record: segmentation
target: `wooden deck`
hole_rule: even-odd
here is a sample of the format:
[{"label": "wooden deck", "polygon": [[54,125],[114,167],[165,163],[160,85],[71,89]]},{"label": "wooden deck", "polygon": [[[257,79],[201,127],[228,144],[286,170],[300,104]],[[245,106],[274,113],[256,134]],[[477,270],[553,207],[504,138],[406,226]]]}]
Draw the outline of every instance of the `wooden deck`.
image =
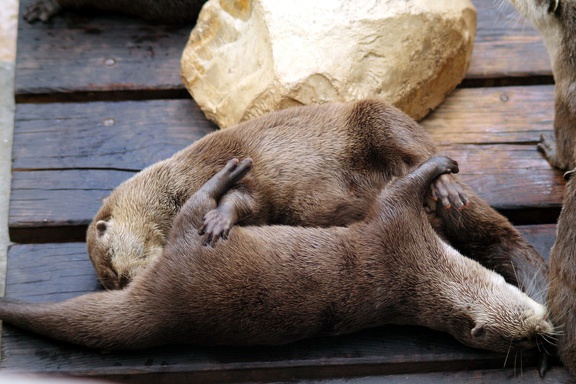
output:
[{"label": "wooden deck", "polygon": [[[35,301],[61,300],[100,288],[83,244],[86,227],[105,196],[122,181],[149,164],[167,157],[216,128],[204,118],[179,79],[179,58],[192,26],[163,26],[111,15],[88,16],[70,13],[47,24],[19,23],[16,71],[16,111],[13,156],[13,174],[9,230],[14,245],[9,250],[6,296]],[[560,383],[569,377],[561,367],[554,367],[542,381],[535,370],[536,352],[511,356],[467,348],[445,334],[421,328],[393,326],[369,330],[350,336],[309,340],[278,348],[225,348],[169,347],[130,353],[106,354],[58,343],[4,325],[0,369],[57,374],[105,377],[125,382],[226,382],[333,381],[345,377],[352,383],[407,383],[474,382]],[[510,6],[499,7],[500,0],[472,0],[478,10],[478,29],[472,62],[465,81],[437,110],[423,121],[443,152],[459,160],[462,176],[482,197],[512,220],[546,258],[555,238],[555,222],[560,209],[564,184],[560,172],[551,169],[535,148],[540,134],[552,131],[554,86],[549,61],[540,37]],[[31,1],[21,0],[21,10]]]}]

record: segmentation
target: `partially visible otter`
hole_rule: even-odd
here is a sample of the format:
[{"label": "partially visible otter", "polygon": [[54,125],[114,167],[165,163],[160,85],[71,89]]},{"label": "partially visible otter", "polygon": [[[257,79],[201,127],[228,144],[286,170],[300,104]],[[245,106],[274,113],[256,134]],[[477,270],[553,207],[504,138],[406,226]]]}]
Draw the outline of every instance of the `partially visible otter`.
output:
[{"label": "partially visible otter", "polygon": [[[103,350],[144,348],[166,343],[191,343],[213,345],[278,345],[309,337],[342,334],[385,324],[416,324],[447,332],[466,345],[500,352],[531,348],[553,331],[545,308],[505,281],[500,275],[463,256],[439,238],[429,223],[423,208],[423,200],[432,180],[440,174],[458,171],[457,163],[447,157],[433,157],[408,175],[395,180],[380,193],[365,220],[346,227],[312,228],[288,226],[234,227],[226,240],[207,247],[201,234],[204,215],[215,208],[228,188],[251,168],[252,159],[232,160],[193,195],[176,216],[169,240],[161,257],[123,290],[96,292],[59,303],[26,303],[0,298],[0,318],[8,323],[61,340]],[[303,162],[299,164],[305,173],[308,165]]]},{"label": "partially visible otter", "polygon": [[576,168],[576,106],[576,1],[572,0],[509,0],[542,34],[551,61],[555,84],[555,101],[554,138],[547,135],[543,136],[539,148],[553,166],[564,170]]},{"label": "partially visible otter", "polygon": [[[271,113],[225,130],[214,132],[165,160],[148,167],[117,187],[106,200],[88,228],[87,239],[88,252],[103,285],[110,289],[123,287],[162,253],[175,215],[189,197],[232,157],[253,158],[256,165],[251,173],[221,198],[217,208],[207,216],[210,231],[214,238],[225,236],[228,228],[236,222],[247,224],[278,224],[316,226],[347,225],[363,218],[381,189],[395,176],[402,176],[436,152],[432,139],[422,127],[401,111],[381,101],[366,100],[352,103],[333,103],[293,108]],[[520,287],[538,302],[545,303],[548,269],[543,259],[507,220],[450,175],[443,175],[434,182],[436,193],[442,203],[437,205],[435,212],[440,220],[434,220],[435,228],[459,251],[501,274],[509,282]],[[463,207],[466,193],[471,205],[465,209],[448,209],[444,206]]]},{"label": "partially visible otter", "polygon": [[182,23],[195,21],[205,0],[93,0],[38,0],[27,8],[23,18],[28,22],[32,23],[38,20],[45,22],[65,9],[78,9],[89,8],[106,11],[119,13],[165,23]]},{"label": "partially visible otter", "polygon": [[552,320],[559,330],[557,338],[557,346],[559,357],[572,375],[576,376],[576,232],[574,228],[576,221],[576,180],[573,176],[576,170],[565,173],[565,177],[568,181],[565,191],[562,210],[558,220],[556,241],[552,248],[550,256],[550,289],[548,299],[548,303]]}]

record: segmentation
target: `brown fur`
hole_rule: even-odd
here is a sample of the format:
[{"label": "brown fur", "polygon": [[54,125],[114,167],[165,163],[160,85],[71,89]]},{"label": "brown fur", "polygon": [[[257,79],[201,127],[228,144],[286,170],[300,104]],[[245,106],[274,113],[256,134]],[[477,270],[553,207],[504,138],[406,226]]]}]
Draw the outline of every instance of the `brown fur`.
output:
[{"label": "brown fur", "polygon": [[557,342],[558,353],[562,361],[572,374],[576,376],[576,252],[576,233],[573,226],[576,221],[576,178],[570,176],[576,171],[566,173],[566,178],[570,178],[566,187],[562,210],[558,221],[557,232],[557,239],[551,250],[550,261],[550,289],[548,299],[551,318],[559,330]]},{"label": "brown fur", "polygon": [[[552,165],[562,169],[573,169],[576,164],[576,1],[572,0],[510,0],[523,15],[527,17],[543,36],[550,58],[556,85],[555,96],[554,138],[544,137],[539,147],[544,153]],[[562,211],[558,221],[557,238],[550,255],[550,287],[548,302],[552,319],[559,329],[557,344],[560,358],[572,374],[576,376],[576,299],[576,262],[574,258],[576,250],[576,238],[573,228],[576,217],[576,194],[574,181],[569,181],[566,188]]]},{"label": "brown fur", "polygon": [[555,83],[555,103],[554,138],[545,136],[539,147],[553,166],[566,170],[576,168],[576,129],[574,125],[576,118],[576,0],[513,0],[509,0],[542,34],[551,61]]},{"label": "brown fur", "polygon": [[31,23],[39,20],[46,22],[55,15],[66,9],[95,9],[110,12],[114,12],[165,23],[182,23],[195,21],[205,0],[140,0],[136,1],[132,0],[38,0],[26,9],[24,16],[25,20]]},{"label": "brown fur", "polygon": [[434,157],[408,175],[394,181],[380,193],[365,220],[346,227],[308,228],[290,226],[234,227],[227,241],[220,241],[213,247],[204,244],[204,238],[198,233],[203,224],[203,215],[216,207],[221,195],[251,167],[251,160],[231,161],[192,196],[175,218],[170,238],[162,256],[123,290],[92,293],[59,303],[45,304],[16,302],[8,299],[0,300],[0,318],[7,322],[57,339],[105,350],[142,348],[167,343],[184,343],[240,345],[281,344],[319,335],[336,335],[385,324],[417,324],[448,332],[466,345],[503,352],[513,349],[534,347],[540,338],[552,332],[545,308],[505,281],[502,277],[460,254],[440,239],[430,225],[423,208],[423,200],[431,181],[441,173],[458,172],[457,163],[445,157]]},{"label": "brown fur", "polygon": [[[429,135],[417,123],[397,109],[380,101],[366,100],[353,103],[335,103],[294,108],[268,114],[226,130],[214,132],[166,160],[150,166],[115,189],[95,217],[87,232],[88,251],[103,284],[109,288],[122,287],[162,252],[174,217],[183,203],[231,157],[252,157],[256,165],[253,171],[220,200],[216,214],[229,217],[228,227],[236,221],[247,224],[280,224],[314,226],[347,225],[363,218],[381,189],[395,176],[403,175],[434,154],[436,150]],[[467,209],[448,209],[438,203],[435,213],[438,217],[436,229],[461,252],[503,275],[507,281],[520,287],[538,302],[544,303],[547,290],[547,266],[541,257],[509,222],[450,175],[443,175],[435,181],[435,185],[447,186],[448,195],[439,194],[443,200],[457,206],[459,201],[458,190],[465,189],[471,204]]]}]

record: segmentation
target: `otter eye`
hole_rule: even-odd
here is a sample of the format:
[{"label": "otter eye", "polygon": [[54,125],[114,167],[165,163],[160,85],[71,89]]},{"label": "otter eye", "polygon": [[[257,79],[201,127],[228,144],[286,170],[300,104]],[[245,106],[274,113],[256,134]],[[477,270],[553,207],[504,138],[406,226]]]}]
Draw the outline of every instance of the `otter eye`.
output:
[{"label": "otter eye", "polygon": [[548,13],[556,13],[556,12],[559,8],[560,4],[560,0],[551,0],[550,3],[548,10]]}]

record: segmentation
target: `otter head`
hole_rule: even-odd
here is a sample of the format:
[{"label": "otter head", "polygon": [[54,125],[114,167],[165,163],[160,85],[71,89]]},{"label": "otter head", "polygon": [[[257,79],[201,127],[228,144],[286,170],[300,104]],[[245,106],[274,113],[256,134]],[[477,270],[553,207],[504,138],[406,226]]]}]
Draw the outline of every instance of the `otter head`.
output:
[{"label": "otter head", "polygon": [[89,256],[97,272],[101,284],[108,289],[118,289],[123,288],[148,265],[162,254],[168,233],[173,214],[165,209],[158,208],[159,205],[172,206],[168,203],[156,201],[154,197],[159,195],[131,183],[126,183],[121,185],[105,200],[103,205],[89,226],[86,239]]},{"label": "otter head", "polygon": [[574,41],[576,38],[576,2],[573,0],[509,0],[523,16],[527,18],[542,35],[552,63],[555,72],[560,69],[557,64],[562,65],[559,55],[568,55],[574,52]]},{"label": "otter head", "polygon": [[471,293],[469,303],[462,302],[462,314],[469,320],[459,325],[459,332],[455,335],[461,342],[472,347],[486,349],[498,352],[507,352],[511,350],[530,349],[553,338],[554,328],[548,318],[548,313],[545,307],[530,298],[516,287],[509,284],[498,274],[491,272],[491,280],[489,285]]}]

